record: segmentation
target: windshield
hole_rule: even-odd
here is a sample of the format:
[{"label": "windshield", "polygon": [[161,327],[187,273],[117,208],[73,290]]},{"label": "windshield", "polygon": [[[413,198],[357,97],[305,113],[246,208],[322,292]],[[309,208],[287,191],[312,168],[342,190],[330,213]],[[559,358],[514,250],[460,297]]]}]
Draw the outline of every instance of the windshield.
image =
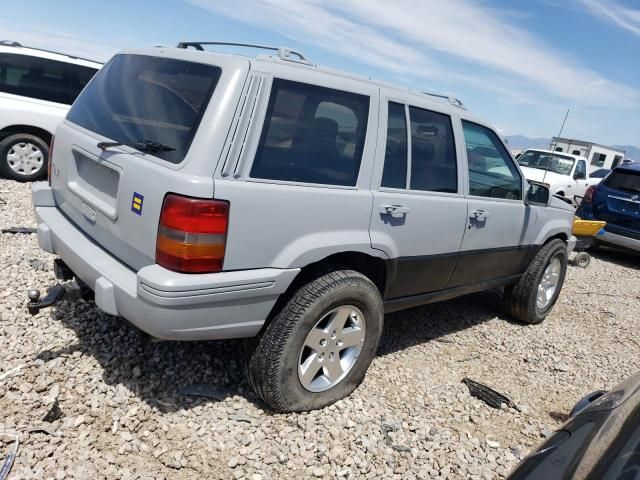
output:
[{"label": "windshield", "polygon": [[614,170],[603,182],[606,186],[613,189],[621,190],[633,193],[640,193],[640,171],[639,173],[623,170]]},{"label": "windshield", "polygon": [[570,175],[575,161],[573,158],[553,153],[533,151],[527,151],[518,158],[519,165],[548,171],[563,175]]},{"label": "windshield", "polygon": [[74,104],[66,118],[70,121],[120,144],[136,145],[157,143],[168,148],[153,150],[152,155],[173,163],[179,163],[184,159],[221,73],[220,67],[173,59],[136,55],[116,55],[92,80]]}]

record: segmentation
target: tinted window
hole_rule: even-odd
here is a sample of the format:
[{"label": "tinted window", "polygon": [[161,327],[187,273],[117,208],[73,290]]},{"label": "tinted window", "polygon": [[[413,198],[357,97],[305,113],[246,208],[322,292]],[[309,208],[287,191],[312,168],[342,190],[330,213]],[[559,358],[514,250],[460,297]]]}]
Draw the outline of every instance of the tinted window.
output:
[{"label": "tinted window", "polygon": [[521,178],[510,156],[495,133],[488,128],[463,120],[463,124],[468,160],[470,194],[476,196],[510,199],[522,199],[522,183]]},{"label": "tinted window", "polygon": [[590,174],[590,177],[595,178],[603,178],[611,171],[608,169],[598,169]]},{"label": "tinted window", "polygon": [[575,172],[575,176],[580,179],[580,178],[585,180],[587,171],[586,166],[586,162],[583,160],[579,160],[577,163]]},{"label": "tinted window", "polygon": [[1,54],[0,59],[0,91],[23,96],[60,103],[71,104],[75,98],[72,91],[66,63],[47,59],[16,54]]},{"label": "tinted window", "polygon": [[608,187],[614,189],[626,191],[632,193],[640,193],[640,172],[634,172],[623,170],[615,170],[602,182]]},{"label": "tinted window", "polygon": [[411,140],[411,189],[442,192],[457,192],[457,170],[455,148],[450,118],[449,116],[410,106]]},{"label": "tinted window", "polygon": [[145,140],[165,144],[175,150],[153,153],[157,157],[178,164],[186,154],[221,73],[221,69],[214,66],[172,59],[134,55],[117,55],[103,67],[79,97],[67,116],[68,120],[114,141],[128,143]]},{"label": "tinted window", "polygon": [[72,101],[74,101],[80,93],[85,87],[97,71],[96,69],[80,65],[68,64],[68,68],[70,76]]},{"label": "tinted window", "polygon": [[332,89],[279,79],[274,79],[269,104],[258,149],[251,171],[251,177],[277,180],[352,186],[356,184],[365,140],[369,107],[369,97]]},{"label": "tinted window", "polygon": [[395,103],[389,103],[389,108],[387,128],[387,135],[384,167],[381,186],[392,188],[406,188],[407,172],[407,157],[408,153],[407,144],[407,131],[405,110],[405,106]]}]

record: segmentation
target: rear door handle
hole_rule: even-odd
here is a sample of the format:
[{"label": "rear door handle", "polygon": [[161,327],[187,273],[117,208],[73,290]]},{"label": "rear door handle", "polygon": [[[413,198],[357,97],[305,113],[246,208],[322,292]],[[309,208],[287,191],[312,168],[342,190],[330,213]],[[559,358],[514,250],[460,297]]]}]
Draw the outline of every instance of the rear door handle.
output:
[{"label": "rear door handle", "polygon": [[409,213],[410,209],[409,207],[402,205],[393,205],[383,204],[385,205],[380,205],[379,212],[385,215],[389,215],[395,218],[400,218]]},{"label": "rear door handle", "polygon": [[479,221],[484,221],[491,215],[490,212],[480,209],[479,209],[472,212],[471,211],[470,217],[471,219]]}]

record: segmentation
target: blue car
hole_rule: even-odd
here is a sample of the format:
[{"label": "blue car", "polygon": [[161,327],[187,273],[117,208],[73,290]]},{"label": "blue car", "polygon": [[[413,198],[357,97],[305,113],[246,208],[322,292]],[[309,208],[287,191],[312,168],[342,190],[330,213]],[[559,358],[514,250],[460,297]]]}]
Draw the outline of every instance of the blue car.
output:
[{"label": "blue car", "polygon": [[605,232],[596,237],[599,243],[640,251],[640,163],[630,163],[618,167],[611,171],[602,182],[588,188],[577,212],[578,216],[586,220],[590,219],[606,221]]}]

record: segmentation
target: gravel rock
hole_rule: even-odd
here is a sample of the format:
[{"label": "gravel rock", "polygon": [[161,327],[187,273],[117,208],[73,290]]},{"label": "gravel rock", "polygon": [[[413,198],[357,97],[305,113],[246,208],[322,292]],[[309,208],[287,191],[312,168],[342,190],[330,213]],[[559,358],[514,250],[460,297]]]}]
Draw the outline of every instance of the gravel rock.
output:
[{"label": "gravel rock", "polygon": [[[92,302],[63,302],[32,317],[25,310],[27,288],[45,289],[56,281],[52,272],[53,256],[38,249],[36,235],[0,235],[0,431],[17,431],[23,440],[10,478],[106,478],[174,479],[377,478],[475,478],[488,480],[506,477],[519,460],[553,431],[578,399],[590,391],[609,388],[640,368],[635,332],[640,329],[640,257],[603,249],[596,253],[588,269],[570,267],[561,297],[547,320],[540,325],[524,326],[507,321],[498,293],[488,292],[388,315],[380,348],[362,385],[348,398],[322,410],[301,414],[273,415],[252,395],[244,376],[253,340],[181,343],[153,342],[126,322],[99,311]],[[0,227],[36,227],[30,204],[29,185],[0,179],[0,196],[8,201],[0,206]],[[493,409],[471,396],[461,380],[464,376],[486,384],[512,399],[520,408]],[[44,416],[57,401],[64,415],[42,428]],[[180,394],[194,384],[221,394],[200,396]]]}]

